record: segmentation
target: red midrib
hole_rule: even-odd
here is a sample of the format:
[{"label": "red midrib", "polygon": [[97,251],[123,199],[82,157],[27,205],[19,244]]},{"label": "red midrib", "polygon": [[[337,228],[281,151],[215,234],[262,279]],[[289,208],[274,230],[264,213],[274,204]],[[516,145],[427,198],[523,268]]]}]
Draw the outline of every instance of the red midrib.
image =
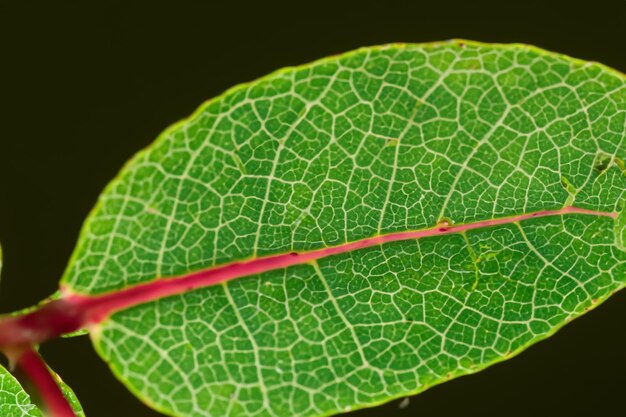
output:
[{"label": "red midrib", "polygon": [[568,214],[591,215],[616,218],[618,214],[578,208],[569,206],[561,209],[540,211],[532,213],[459,225],[440,225],[427,229],[386,234],[326,248],[304,252],[295,252],[261,257],[250,260],[222,265],[176,277],[164,278],[99,295],[86,295],[74,293],[63,287],[62,297],[26,315],[6,318],[0,322],[0,350],[9,346],[37,344],[49,339],[98,323],[113,313],[136,305],[243,277],[310,262],[326,257],[391,242],[452,234],[481,228],[514,223],[538,217],[558,216]]}]

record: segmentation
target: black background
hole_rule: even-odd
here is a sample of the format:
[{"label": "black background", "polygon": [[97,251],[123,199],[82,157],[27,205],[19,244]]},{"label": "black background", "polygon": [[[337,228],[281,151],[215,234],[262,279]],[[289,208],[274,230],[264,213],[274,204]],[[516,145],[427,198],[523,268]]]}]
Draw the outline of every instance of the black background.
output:
[{"label": "black background", "polygon": [[[598,1],[558,4],[549,1],[503,2],[491,6],[477,3],[374,1],[297,2],[288,3],[175,1],[166,6],[156,2],[92,1],[0,2],[0,240],[4,247],[5,263],[0,295],[0,311],[10,311],[33,304],[54,291],[74,245],[81,223],[94,203],[99,192],[133,153],[150,143],[163,128],[189,114],[203,101],[238,83],[252,80],[273,70],[368,45],[395,42],[423,42],[457,37],[494,42],[525,42],[581,58],[599,61],[626,72],[626,16],[624,2],[604,3]],[[355,412],[357,416],[378,416],[387,413],[399,416],[527,416],[608,415],[614,409],[623,409],[623,396],[626,391],[626,293],[622,293],[552,337],[513,359],[478,374],[442,384],[412,399],[408,408],[400,410],[398,400],[382,407]],[[93,351],[87,337],[52,342],[42,347],[43,355],[77,393],[89,416],[158,416],[127,392]]]}]

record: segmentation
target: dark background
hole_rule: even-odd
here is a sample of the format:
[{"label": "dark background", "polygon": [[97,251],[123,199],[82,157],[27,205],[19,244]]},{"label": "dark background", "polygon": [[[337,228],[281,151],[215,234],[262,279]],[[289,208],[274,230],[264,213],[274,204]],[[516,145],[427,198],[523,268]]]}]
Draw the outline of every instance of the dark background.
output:
[{"label": "dark background", "polygon": [[[363,46],[392,42],[423,42],[457,37],[494,42],[525,42],[581,58],[599,61],[626,72],[626,16],[624,2],[572,2],[562,5],[549,1],[503,2],[489,6],[476,3],[375,1],[294,2],[289,3],[176,1],[167,6],[154,2],[96,1],[0,2],[0,240],[4,247],[5,263],[0,294],[0,311],[10,311],[30,305],[54,292],[76,239],[81,223],[94,203],[99,192],[131,155],[149,143],[168,125],[190,114],[199,104],[238,83],[251,80],[277,69]],[[594,311],[515,358],[476,375],[452,381],[411,399],[409,407],[401,410],[397,400],[385,406],[353,413],[360,417],[390,414],[400,416],[528,416],[607,415],[614,409],[623,409],[623,396],[626,391],[626,293],[618,294]],[[76,392],[89,416],[158,416],[128,393],[93,351],[87,337],[52,342],[41,348],[45,357]]]}]

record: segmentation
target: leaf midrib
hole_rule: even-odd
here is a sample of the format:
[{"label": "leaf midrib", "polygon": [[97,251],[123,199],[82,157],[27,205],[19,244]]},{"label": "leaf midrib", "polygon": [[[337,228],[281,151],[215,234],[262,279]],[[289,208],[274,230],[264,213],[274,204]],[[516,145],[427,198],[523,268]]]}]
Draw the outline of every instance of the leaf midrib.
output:
[{"label": "leaf midrib", "polygon": [[569,206],[560,209],[546,210],[487,220],[455,225],[444,223],[425,229],[390,233],[366,238],[334,246],[302,252],[292,252],[271,255],[244,260],[240,260],[174,277],[161,278],[101,294],[83,294],[74,292],[68,287],[62,287],[61,295],[58,299],[44,304],[25,314],[10,317],[0,322],[0,349],[28,345],[36,345],[63,335],[87,328],[97,331],[98,325],[114,313],[142,304],[218,284],[223,284],[235,279],[302,264],[312,263],[323,258],[393,242],[462,233],[467,231],[490,227],[512,224],[535,218],[571,215],[585,215],[618,219],[618,213],[593,210]]},{"label": "leaf midrib", "polygon": [[133,285],[126,288],[95,295],[76,293],[66,286],[62,288],[62,299],[84,311],[84,325],[99,323],[114,313],[137,305],[244,277],[313,262],[323,258],[393,242],[462,233],[472,230],[516,223],[534,218],[570,215],[587,215],[605,217],[616,219],[618,213],[593,210],[569,206],[560,209],[539,211],[511,216],[455,225],[444,223],[424,229],[383,234],[337,245],[308,251],[282,253],[236,261],[172,277],[160,278],[147,282]]}]

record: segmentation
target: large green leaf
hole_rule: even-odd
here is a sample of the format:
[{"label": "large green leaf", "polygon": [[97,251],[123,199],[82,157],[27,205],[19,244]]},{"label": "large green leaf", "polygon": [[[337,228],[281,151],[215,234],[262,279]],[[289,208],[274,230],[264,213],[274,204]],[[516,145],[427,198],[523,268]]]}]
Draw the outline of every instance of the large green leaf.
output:
[{"label": "large green leaf", "polygon": [[[30,397],[23,388],[15,377],[4,367],[0,364],[0,417],[41,417],[43,412],[32,402]],[[81,406],[72,390],[55,375],[55,377],[59,383],[63,393],[70,403],[77,416],[84,416]],[[0,247],[0,272],[2,269],[2,251]]]},{"label": "large green leaf", "polygon": [[66,290],[93,295],[220,265],[280,253],[311,251],[384,234],[432,228],[439,223],[474,224],[492,219],[505,219],[501,225],[368,247],[154,301],[116,313],[92,331],[94,346],[120,379],[143,400],[165,413],[182,416],[318,416],[372,405],[414,393],[457,376],[471,373],[518,353],[608,297],[626,284],[625,217],[565,213],[516,221],[521,215],[572,206],[610,214],[622,210],[626,187],[623,159],[626,155],[626,82],[622,75],[598,64],[585,62],[522,45],[485,45],[461,40],[443,43],[365,48],[300,67],[284,69],[258,81],[235,88],[202,106],[193,116],[167,130],[152,146],[137,155],[106,190],[86,224],[63,281]]}]

